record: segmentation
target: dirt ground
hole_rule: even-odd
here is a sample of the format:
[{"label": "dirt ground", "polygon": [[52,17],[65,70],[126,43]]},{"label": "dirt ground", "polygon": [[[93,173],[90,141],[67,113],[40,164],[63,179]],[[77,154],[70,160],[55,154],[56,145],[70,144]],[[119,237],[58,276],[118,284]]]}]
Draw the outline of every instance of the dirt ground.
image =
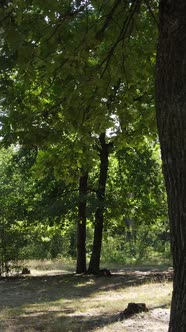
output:
[{"label": "dirt ground", "polygon": [[134,315],[130,318],[124,320],[114,327],[113,327],[112,331],[116,331],[137,332],[166,332],[168,331],[168,327],[170,314],[170,309],[161,308],[157,308],[155,309],[151,309],[148,313],[142,314]]},{"label": "dirt ground", "polygon": [[[0,278],[0,332],[28,332],[47,331],[62,332],[105,331],[142,332],[167,332],[169,319],[169,311],[172,288],[172,271],[167,270],[163,271],[153,270],[144,271],[140,270],[131,271],[121,270],[112,271],[112,277],[78,276],[74,273],[63,273],[60,271],[39,271],[33,270],[31,275],[18,277],[4,278]],[[121,315],[129,302],[144,302],[150,311],[142,312],[125,318]]]}]

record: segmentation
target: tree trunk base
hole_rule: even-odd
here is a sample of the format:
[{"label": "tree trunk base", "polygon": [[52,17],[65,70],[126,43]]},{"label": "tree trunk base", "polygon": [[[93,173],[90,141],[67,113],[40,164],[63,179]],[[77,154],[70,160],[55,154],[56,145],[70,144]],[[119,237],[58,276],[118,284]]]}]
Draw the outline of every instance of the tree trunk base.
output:
[{"label": "tree trunk base", "polygon": [[104,276],[102,277],[110,277],[112,276],[111,272],[107,269],[96,270],[90,269],[87,271],[88,276],[89,275],[90,275],[92,274],[96,276],[100,277]]}]

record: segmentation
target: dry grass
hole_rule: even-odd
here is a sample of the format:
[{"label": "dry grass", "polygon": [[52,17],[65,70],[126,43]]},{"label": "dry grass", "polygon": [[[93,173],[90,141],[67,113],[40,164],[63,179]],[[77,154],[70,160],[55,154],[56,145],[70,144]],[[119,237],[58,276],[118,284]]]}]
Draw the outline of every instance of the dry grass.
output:
[{"label": "dry grass", "polygon": [[[168,325],[168,310],[170,303],[172,283],[163,279],[161,282],[155,282],[156,278],[150,274],[143,272],[131,272],[121,271],[114,274],[111,278],[87,276],[78,276],[73,273],[67,274],[66,267],[63,273],[55,266],[56,275],[50,275],[51,265],[45,262],[47,267],[43,273],[39,271],[37,266],[34,266],[34,271],[38,272],[38,276],[26,276],[28,277],[6,280],[0,280],[0,331],[11,332],[21,332],[25,331],[30,332],[44,331],[49,332],[57,332],[104,331],[150,331],[167,331]],[[147,313],[132,317],[131,319],[120,320],[120,314],[127,306],[129,302],[145,302],[150,311]]]},{"label": "dry grass", "polygon": [[62,259],[50,260],[46,259],[44,260],[29,260],[21,262],[21,265],[26,266],[32,271],[32,275],[36,276],[39,275],[46,275],[46,272],[54,275],[57,274],[61,274],[61,273],[65,274],[70,272],[74,272],[75,268],[75,262],[72,260]]}]

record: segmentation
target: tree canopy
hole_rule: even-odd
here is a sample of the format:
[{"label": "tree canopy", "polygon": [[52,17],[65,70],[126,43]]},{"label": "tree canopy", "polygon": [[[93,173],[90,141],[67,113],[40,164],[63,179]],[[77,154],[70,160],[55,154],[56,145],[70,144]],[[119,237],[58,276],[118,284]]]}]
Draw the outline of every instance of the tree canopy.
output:
[{"label": "tree canopy", "polygon": [[[155,60],[155,46],[157,34],[157,27],[153,17],[150,13],[149,6],[137,1],[127,3],[120,1],[110,1],[107,6],[93,1],[71,2],[54,0],[51,6],[51,1],[11,1],[5,2],[1,10],[1,83],[2,89],[1,98],[3,111],[2,122],[2,133],[5,144],[17,141],[26,144],[44,144],[62,141],[69,132],[73,135],[75,140],[77,135],[89,142],[93,133],[99,134],[111,126],[114,113],[118,116],[123,133],[130,134],[143,131],[144,135],[152,134],[155,130],[153,91],[153,83],[152,78]],[[153,6],[156,14],[156,1]]]}]

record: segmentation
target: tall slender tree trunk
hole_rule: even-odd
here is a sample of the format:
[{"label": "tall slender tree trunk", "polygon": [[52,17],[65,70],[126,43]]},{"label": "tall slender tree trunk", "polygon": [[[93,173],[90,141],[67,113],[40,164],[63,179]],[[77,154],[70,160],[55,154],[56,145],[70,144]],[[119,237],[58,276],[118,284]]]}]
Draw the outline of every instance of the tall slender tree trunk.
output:
[{"label": "tall slender tree trunk", "polygon": [[157,61],[156,82],[156,96],[157,118],[158,127],[162,156],[163,168],[168,198],[169,213],[171,236],[171,243],[173,259],[174,274],[172,299],[169,332],[186,332],[186,0],[160,0],[160,20],[159,24],[160,30]]},{"label": "tall slender tree trunk", "polygon": [[85,273],[86,271],[86,215],[87,191],[88,177],[88,173],[86,172],[80,177],[79,182],[79,200],[78,213],[77,234],[77,258],[76,273]]},{"label": "tall slender tree trunk", "polygon": [[104,213],[105,197],[106,185],[108,170],[108,160],[111,143],[106,144],[105,139],[105,133],[102,133],[99,138],[100,144],[100,170],[98,188],[97,193],[97,197],[98,205],[96,209],[95,216],[95,222],[94,235],[92,253],[89,266],[88,272],[91,273],[96,274],[99,272],[100,266],[100,259],[101,253],[102,239],[104,220]]}]

